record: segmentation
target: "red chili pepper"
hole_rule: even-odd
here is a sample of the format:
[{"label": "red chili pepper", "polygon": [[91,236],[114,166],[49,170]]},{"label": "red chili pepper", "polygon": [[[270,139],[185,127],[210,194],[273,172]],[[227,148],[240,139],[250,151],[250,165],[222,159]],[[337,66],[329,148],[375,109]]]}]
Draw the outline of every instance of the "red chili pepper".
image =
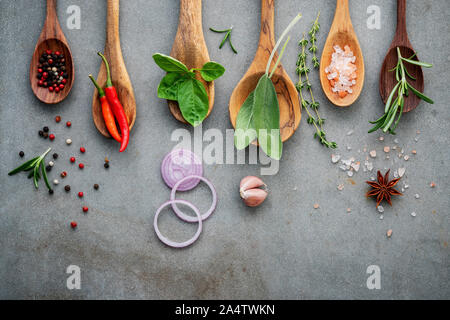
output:
[{"label": "red chili pepper", "polygon": [[116,90],[112,83],[110,74],[110,70],[109,65],[105,57],[102,53],[98,52],[98,54],[103,60],[105,64],[107,72],[107,79],[104,91],[105,91],[106,97],[108,101],[117,120],[121,131],[122,137],[121,145],[119,151],[122,152],[126,149],[129,141],[129,131],[128,120],[123,107],[118,98]]},{"label": "red chili pepper", "polygon": [[111,135],[116,141],[121,142],[122,138],[119,133],[115,122],[114,115],[111,109],[111,107],[106,97],[105,98],[105,93],[103,90],[95,80],[92,75],[89,75],[89,77],[92,81],[97,89],[100,101],[101,102],[102,112],[106,127],[108,131]]}]

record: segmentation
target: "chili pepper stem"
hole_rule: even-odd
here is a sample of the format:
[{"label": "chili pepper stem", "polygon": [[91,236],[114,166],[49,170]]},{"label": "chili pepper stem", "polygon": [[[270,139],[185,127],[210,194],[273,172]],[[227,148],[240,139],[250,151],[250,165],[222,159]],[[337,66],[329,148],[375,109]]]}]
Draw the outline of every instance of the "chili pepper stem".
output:
[{"label": "chili pepper stem", "polygon": [[104,96],[105,96],[105,94],[103,90],[99,85],[95,79],[93,78],[92,74],[89,74],[89,78],[90,78],[94,85],[97,89],[99,97],[100,98]]},{"label": "chili pepper stem", "polygon": [[106,69],[107,73],[106,87],[113,87],[111,79],[109,63],[108,62],[104,55],[100,52],[98,52],[98,54],[102,59],[105,64]]}]

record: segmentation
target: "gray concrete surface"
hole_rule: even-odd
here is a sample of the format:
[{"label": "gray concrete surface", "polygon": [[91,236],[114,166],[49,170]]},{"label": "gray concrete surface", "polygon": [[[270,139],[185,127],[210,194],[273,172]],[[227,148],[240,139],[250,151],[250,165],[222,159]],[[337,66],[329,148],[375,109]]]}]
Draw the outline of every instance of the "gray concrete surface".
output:
[{"label": "gray concrete surface", "polygon": [[[381,63],[394,34],[396,17],[396,1],[367,0],[351,2],[351,16],[365,56],[366,80],[361,98],[349,109],[336,108],[327,101],[319,86],[317,72],[311,73],[314,91],[322,106],[320,111],[327,120],[326,131],[341,146],[337,152],[345,158],[353,157],[363,162],[367,154],[362,148],[378,150],[373,172],[358,172],[351,179],[329,160],[331,152],[312,139],[313,132],[303,117],[298,132],[285,144],[279,174],[263,178],[270,187],[270,196],[258,210],[246,208],[239,198],[238,183],[245,175],[259,175],[259,165],[205,165],[205,175],[216,185],[219,198],[217,210],[204,226],[204,231],[197,243],[184,250],[169,249],[158,240],[152,228],[154,212],[159,205],[169,198],[169,191],[160,177],[160,161],[176,143],[169,140],[173,130],[185,127],[172,118],[165,102],[156,97],[157,84],[163,75],[150,58],[154,52],[169,53],[176,32],[179,4],[177,0],[155,1],[123,0],[121,4],[121,37],[123,53],[135,91],[138,110],[130,145],[125,154],[119,154],[117,144],[102,137],[95,129],[91,115],[92,85],[86,75],[97,72],[100,64],[96,51],[103,49],[105,37],[105,1],[58,0],[58,15],[74,56],[77,77],[71,93],[65,101],[55,106],[42,105],[32,94],[28,78],[29,62],[44,21],[45,2],[0,0],[1,41],[0,53],[0,298],[115,299],[119,298],[184,299],[228,298],[285,299],[450,299],[449,276],[449,133],[450,128],[448,83],[450,2],[444,0],[408,1],[407,17],[410,38],[421,59],[434,64],[433,70],[425,70],[426,93],[436,101],[434,105],[421,104],[416,110],[404,116],[398,129],[398,146],[409,153],[415,148],[418,154],[406,162],[392,153],[390,160],[384,160],[383,145],[394,146],[394,137],[386,136],[384,142],[378,141],[379,133],[368,135],[369,121],[379,117],[383,107],[377,90]],[[228,71],[216,83],[215,109],[203,128],[230,129],[227,103],[233,89],[252,61],[258,42],[260,2],[256,0],[217,1],[205,0],[203,4],[204,31],[211,58],[222,63]],[[305,16],[292,32],[293,39],[287,49],[282,63],[294,80],[297,44],[303,31],[308,29],[318,10],[322,12],[318,46],[322,48],[334,14],[335,0],[310,1],[284,0],[276,3],[275,29],[278,36],[298,10]],[[37,191],[24,174],[9,178],[6,173],[21,162],[17,152],[24,150],[27,158],[42,152],[49,146],[61,155],[49,177],[54,178],[64,169],[69,173],[50,198],[43,184]],[[406,167],[405,181],[410,185],[404,196],[395,198],[393,207],[385,206],[384,220],[380,220],[374,201],[363,196],[368,189],[364,181],[375,175],[375,169]],[[160,222],[162,231],[177,240],[185,239],[194,233],[196,226],[180,223],[167,209]],[[221,36],[208,31],[209,27],[223,28],[234,25],[233,41],[240,54],[234,55],[227,45],[218,51]],[[81,269],[81,290],[67,290],[66,267],[77,264]],[[209,191],[202,186],[182,197],[194,202],[203,210],[209,206]],[[69,30],[66,25],[68,5],[78,5],[81,9],[81,30]],[[366,286],[368,265],[378,265],[381,270],[381,290],[369,290]],[[368,5],[381,7],[381,30],[369,30],[366,25]],[[47,124],[57,136],[54,142],[38,138],[37,131]],[[82,171],[67,161],[72,154],[83,161],[87,167]],[[72,129],[53,122],[56,115],[73,122]],[[110,170],[102,168],[105,155],[111,159]],[[70,230],[69,223],[73,219],[79,223],[76,231]],[[64,193],[63,185],[72,185],[72,193]],[[89,214],[82,214],[81,205],[90,206]],[[83,200],[77,199],[77,190],[86,192]],[[86,155],[79,155],[79,146],[86,146]],[[68,136],[74,141],[70,147],[63,142]],[[94,183],[101,184],[98,193],[91,188]],[[385,237],[388,229],[394,230],[391,239]],[[344,190],[338,192],[337,184],[345,184]],[[433,189],[428,186],[432,180],[438,185]],[[319,209],[313,210],[314,203],[321,204]],[[352,128],[354,135],[345,135]]]}]

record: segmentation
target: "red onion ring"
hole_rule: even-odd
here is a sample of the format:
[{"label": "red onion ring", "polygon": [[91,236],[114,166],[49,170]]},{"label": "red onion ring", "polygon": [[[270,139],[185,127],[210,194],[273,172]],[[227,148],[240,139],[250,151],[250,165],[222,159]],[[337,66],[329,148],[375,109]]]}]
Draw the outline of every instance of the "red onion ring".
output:
[{"label": "red onion ring", "polygon": [[[203,167],[201,162],[195,154],[189,150],[185,149],[175,149],[166,155],[161,164],[161,171],[162,177],[166,184],[172,189],[176,183],[185,177],[194,175],[199,176],[203,176]],[[183,183],[178,186],[178,191],[185,191],[193,189],[201,180],[193,178],[195,179],[185,179]]]},{"label": "red onion ring", "polygon": [[[170,199],[172,201],[176,201],[175,196],[177,190],[180,185],[185,181],[190,181],[194,178],[201,180],[207,184],[211,191],[213,197],[212,204],[209,210],[200,217],[202,221],[207,219],[214,211],[216,207],[217,203],[217,194],[211,182],[205,178],[201,176],[196,175],[192,175],[183,178],[176,183],[172,189]],[[199,221],[195,217],[184,214],[176,205],[176,203],[172,203],[172,208],[179,218],[187,222],[193,223]]]},{"label": "red onion ring", "polygon": [[[186,247],[194,243],[199,237],[202,230],[202,221],[200,213],[198,209],[191,203],[184,200],[171,200],[164,203],[160,206],[156,212],[154,219],[154,228],[157,235],[160,240],[165,244],[171,247],[177,248],[181,248]],[[171,204],[174,205],[177,203],[186,205],[194,211],[197,217],[197,221],[199,224],[197,231],[194,236],[190,239],[186,241],[182,242],[176,242],[169,239],[163,236],[158,227],[158,219],[159,215],[163,208]]]}]

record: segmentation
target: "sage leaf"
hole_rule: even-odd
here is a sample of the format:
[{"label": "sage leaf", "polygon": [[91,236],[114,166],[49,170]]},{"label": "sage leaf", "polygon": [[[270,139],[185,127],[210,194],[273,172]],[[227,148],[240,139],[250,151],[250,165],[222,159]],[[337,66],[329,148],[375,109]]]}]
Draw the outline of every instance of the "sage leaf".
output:
[{"label": "sage leaf", "polygon": [[267,155],[276,160],[281,159],[282,149],[282,145],[279,127],[280,116],[279,111],[279,106],[276,91],[274,85],[266,73],[259,80],[254,92],[253,111],[253,121],[254,127],[257,133],[258,139],[260,146]]},{"label": "sage leaf", "polygon": [[239,150],[246,148],[249,144],[257,138],[257,134],[254,128],[253,123],[253,110],[254,94],[254,90],[247,98],[241,107],[238,113],[236,121],[236,125],[234,139],[236,148]]},{"label": "sage leaf", "polygon": [[218,63],[214,62],[208,62],[203,65],[202,69],[200,69],[200,73],[203,79],[208,82],[212,81],[218,78],[224,74],[225,70],[223,66]]},{"label": "sage leaf", "polygon": [[187,67],[181,62],[178,60],[174,58],[160,53],[153,54],[153,58],[156,64],[162,69],[168,72],[175,72],[182,73],[187,72],[189,71]]},{"label": "sage leaf", "polygon": [[178,98],[178,87],[180,83],[186,79],[186,76],[183,76],[181,73],[169,72],[161,81],[158,87],[157,93],[159,98],[170,100],[177,100]]},{"label": "sage leaf", "polygon": [[208,96],[206,91],[203,85],[199,80],[190,78],[180,83],[178,90],[178,101],[180,109],[184,119],[194,127],[200,124],[205,118],[208,112],[209,105]]}]

